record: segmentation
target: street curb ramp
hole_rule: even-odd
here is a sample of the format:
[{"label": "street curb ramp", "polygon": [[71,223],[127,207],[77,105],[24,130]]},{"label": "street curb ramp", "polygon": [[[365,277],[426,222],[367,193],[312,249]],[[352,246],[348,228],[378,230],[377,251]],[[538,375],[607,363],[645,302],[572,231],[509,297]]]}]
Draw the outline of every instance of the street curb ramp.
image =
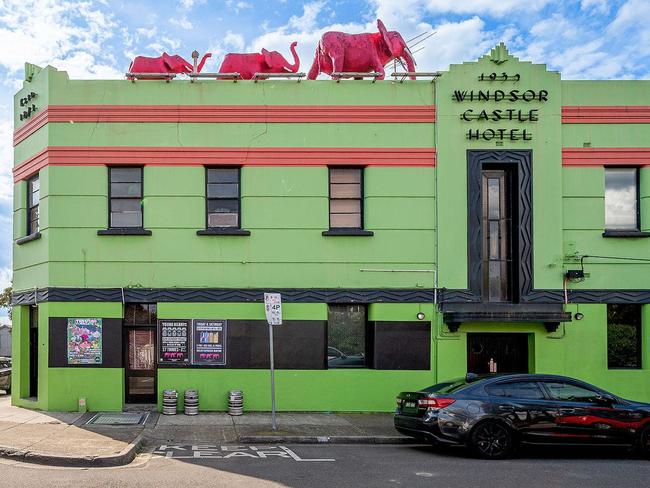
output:
[{"label": "street curb ramp", "polygon": [[116,454],[96,456],[62,456],[33,452],[27,449],[22,449],[0,446],[0,457],[8,459],[43,465],[63,467],[84,467],[88,468],[111,467],[123,466],[129,464],[133,461],[141,446],[143,441],[143,434],[140,434],[120,452]]}]

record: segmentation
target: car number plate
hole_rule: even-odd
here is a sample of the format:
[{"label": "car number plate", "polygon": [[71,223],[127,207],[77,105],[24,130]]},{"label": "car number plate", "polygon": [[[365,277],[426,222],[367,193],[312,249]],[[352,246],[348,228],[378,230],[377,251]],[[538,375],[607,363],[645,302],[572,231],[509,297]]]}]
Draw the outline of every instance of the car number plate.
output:
[{"label": "car number plate", "polygon": [[414,402],[405,402],[404,407],[405,408],[411,409],[416,408],[416,403]]}]

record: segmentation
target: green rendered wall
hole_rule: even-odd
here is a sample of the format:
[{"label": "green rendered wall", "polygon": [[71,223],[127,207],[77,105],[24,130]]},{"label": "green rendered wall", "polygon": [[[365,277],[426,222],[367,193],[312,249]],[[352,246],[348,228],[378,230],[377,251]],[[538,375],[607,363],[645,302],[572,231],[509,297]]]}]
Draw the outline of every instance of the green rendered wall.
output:
[{"label": "green rendered wall", "polygon": [[[371,273],[358,271],[363,268],[430,269],[434,260],[435,242],[435,215],[434,168],[369,167],[365,171],[364,199],[365,227],[376,232],[373,237],[325,237],[320,233],[328,228],[328,173],[326,167],[243,167],[242,172],[242,226],[251,231],[251,236],[197,236],[196,231],[205,228],[204,171],[202,167],[146,167],[144,175],[144,226],[152,231],[153,236],[98,236],[96,231],[107,227],[107,171],[105,167],[52,166],[41,172],[41,239],[15,247],[14,289],[19,290],[35,286],[96,287],[140,286],[149,287],[372,287],[432,287],[432,276],[415,273]],[[24,220],[24,213],[16,213],[16,221]],[[42,273],[33,274],[38,266],[44,266]]]},{"label": "green rendered wall", "polygon": [[[407,371],[353,369],[309,370],[276,370],[276,387],[277,409],[282,411],[393,411],[396,392],[408,389],[418,389],[434,383],[434,372],[427,370]],[[269,370],[241,369],[158,368],[158,402],[161,409],[162,391],[169,388],[178,390],[181,407],[184,389],[199,389],[201,410],[227,410],[228,390],[241,388],[244,392],[246,409],[263,411],[271,409],[270,384]],[[265,320],[263,304],[160,303],[158,307],[158,318],[254,319]],[[368,320],[397,321],[413,321],[418,311],[424,311],[429,321],[432,316],[432,304],[371,304],[368,308]],[[327,304],[301,304],[285,303],[283,307],[283,318],[287,320],[327,320]]]}]

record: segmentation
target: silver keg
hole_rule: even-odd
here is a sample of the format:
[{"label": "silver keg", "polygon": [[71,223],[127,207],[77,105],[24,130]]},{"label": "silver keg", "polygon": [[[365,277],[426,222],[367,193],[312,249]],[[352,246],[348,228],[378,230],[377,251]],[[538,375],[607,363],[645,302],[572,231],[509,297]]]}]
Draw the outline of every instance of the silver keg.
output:
[{"label": "silver keg", "polygon": [[163,397],[162,404],[163,402],[162,413],[165,415],[174,415],[177,413],[178,397],[178,391],[171,389],[164,389],[163,392]]},{"label": "silver keg", "polygon": [[244,403],[243,392],[240,390],[232,390],[229,392],[228,403],[229,409],[228,413],[232,416],[238,416],[243,414],[243,401]]},{"label": "silver keg", "polygon": [[184,397],[184,411],[185,415],[197,415],[199,412],[199,394],[198,390],[193,389],[185,390]]}]

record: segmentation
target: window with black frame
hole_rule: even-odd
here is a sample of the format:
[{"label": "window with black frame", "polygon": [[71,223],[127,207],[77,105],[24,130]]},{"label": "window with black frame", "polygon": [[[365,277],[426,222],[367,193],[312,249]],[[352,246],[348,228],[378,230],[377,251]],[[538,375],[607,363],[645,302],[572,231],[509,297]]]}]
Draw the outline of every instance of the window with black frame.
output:
[{"label": "window with black frame", "polygon": [[142,207],[143,189],[143,169],[140,167],[111,167],[109,170],[109,227],[118,229],[125,228],[143,228],[143,211]]},{"label": "window with black frame", "polygon": [[333,304],[328,306],[328,321],[327,328],[328,332],[327,353],[327,368],[362,368],[367,367],[366,342],[366,305],[352,304]]},{"label": "window with black frame", "polygon": [[607,356],[609,369],[640,369],[642,366],[641,362],[642,328],[642,305],[638,304],[607,304],[607,344],[608,354]]},{"label": "window with black frame", "polygon": [[605,229],[613,231],[635,231],[639,230],[639,205],[638,184],[639,172],[638,168],[605,167]]},{"label": "window with black frame", "polygon": [[123,321],[125,325],[157,325],[157,304],[153,303],[133,303],[131,304],[126,304],[124,308],[124,317]]},{"label": "window with black frame", "polygon": [[39,212],[40,192],[40,188],[39,175],[31,178],[27,181],[27,236],[31,235],[39,231]]},{"label": "window with black frame", "polygon": [[226,168],[206,168],[206,229],[237,229],[241,228],[240,214],[240,167],[228,167]]}]

